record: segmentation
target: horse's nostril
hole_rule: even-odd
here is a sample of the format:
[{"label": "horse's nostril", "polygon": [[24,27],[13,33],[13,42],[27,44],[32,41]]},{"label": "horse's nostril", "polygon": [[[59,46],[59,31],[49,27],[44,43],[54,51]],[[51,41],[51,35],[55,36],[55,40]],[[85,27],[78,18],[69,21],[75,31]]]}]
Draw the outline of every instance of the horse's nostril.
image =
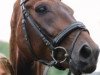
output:
[{"label": "horse's nostril", "polygon": [[81,48],[79,55],[80,53],[80,56],[86,59],[87,58],[91,56],[91,48],[89,46],[85,45]]}]

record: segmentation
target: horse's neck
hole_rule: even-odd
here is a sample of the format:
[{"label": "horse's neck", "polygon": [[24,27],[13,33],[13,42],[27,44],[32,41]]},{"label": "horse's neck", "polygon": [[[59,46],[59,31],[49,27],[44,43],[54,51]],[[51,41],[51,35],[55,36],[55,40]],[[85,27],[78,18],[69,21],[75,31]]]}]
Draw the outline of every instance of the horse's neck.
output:
[{"label": "horse's neck", "polygon": [[45,67],[45,66],[38,62],[34,61],[34,63],[32,67],[33,73],[33,75],[43,75],[43,74]]}]

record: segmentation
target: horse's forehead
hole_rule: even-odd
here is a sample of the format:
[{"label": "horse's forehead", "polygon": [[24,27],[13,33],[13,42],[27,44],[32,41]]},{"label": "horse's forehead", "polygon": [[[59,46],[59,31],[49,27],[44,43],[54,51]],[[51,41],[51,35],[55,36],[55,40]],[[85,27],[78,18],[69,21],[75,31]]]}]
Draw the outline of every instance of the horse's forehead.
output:
[{"label": "horse's forehead", "polygon": [[52,4],[58,2],[60,0],[27,0],[27,3],[31,5],[32,3],[34,5],[38,3],[43,3],[44,2],[50,4]]},{"label": "horse's forehead", "polygon": [[[47,5],[50,10],[55,10],[54,13],[55,11],[59,12],[64,13],[62,12],[66,13],[64,12],[69,13],[71,15],[75,14],[74,13],[72,9],[68,6],[63,3],[59,0],[28,0],[26,4],[26,6],[28,6],[34,10],[36,7],[42,4],[46,5],[46,7]],[[57,10],[61,10],[61,11],[59,11]],[[62,11],[63,9],[65,11]],[[61,8],[62,9],[60,9],[60,8]],[[68,12],[66,12],[66,11],[67,11]]]}]

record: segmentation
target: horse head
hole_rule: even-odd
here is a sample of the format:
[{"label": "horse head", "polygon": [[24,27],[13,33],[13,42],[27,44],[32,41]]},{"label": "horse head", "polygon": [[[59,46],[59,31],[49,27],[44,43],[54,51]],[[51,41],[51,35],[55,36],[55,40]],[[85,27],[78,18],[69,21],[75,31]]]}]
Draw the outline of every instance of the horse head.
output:
[{"label": "horse head", "polygon": [[[59,0],[22,0],[20,1],[18,0],[15,5],[15,10],[19,10],[12,16],[17,15],[16,17],[12,17],[12,20],[15,19],[17,20],[13,22],[17,22],[15,24],[15,25],[13,23],[11,24],[12,28],[15,26],[15,30],[14,28],[11,33],[15,33],[14,35],[12,34],[11,39],[11,43],[13,39],[14,42],[13,37],[17,45],[17,49],[21,50],[21,53],[23,53],[26,59],[31,60],[33,59],[34,60],[38,61],[47,65],[52,65],[61,70],[63,70],[67,68],[71,68],[69,69],[75,74],[79,75],[82,73],[89,73],[93,72],[96,68],[97,60],[99,53],[99,49],[98,47],[92,39],[91,39],[89,31],[88,31],[83,23],[79,22],[75,19],[73,15],[74,13],[72,9],[68,6],[63,3]],[[14,36],[15,35],[15,39]],[[25,56],[26,55],[28,56]]]}]

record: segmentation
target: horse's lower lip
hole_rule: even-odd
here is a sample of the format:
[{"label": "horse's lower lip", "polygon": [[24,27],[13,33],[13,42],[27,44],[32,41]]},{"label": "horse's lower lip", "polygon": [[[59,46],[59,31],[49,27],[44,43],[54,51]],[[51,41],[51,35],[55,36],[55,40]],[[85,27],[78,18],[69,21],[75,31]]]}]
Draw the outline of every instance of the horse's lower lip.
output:
[{"label": "horse's lower lip", "polygon": [[92,73],[94,70],[95,72],[96,66],[92,66],[88,68],[83,70],[84,73]]},{"label": "horse's lower lip", "polygon": [[89,66],[88,65],[84,67],[80,67],[76,65],[75,67],[75,63],[71,63],[70,65],[72,66],[70,68],[75,75],[81,75],[83,73],[93,73],[91,72],[95,71],[96,67],[95,65]]}]

